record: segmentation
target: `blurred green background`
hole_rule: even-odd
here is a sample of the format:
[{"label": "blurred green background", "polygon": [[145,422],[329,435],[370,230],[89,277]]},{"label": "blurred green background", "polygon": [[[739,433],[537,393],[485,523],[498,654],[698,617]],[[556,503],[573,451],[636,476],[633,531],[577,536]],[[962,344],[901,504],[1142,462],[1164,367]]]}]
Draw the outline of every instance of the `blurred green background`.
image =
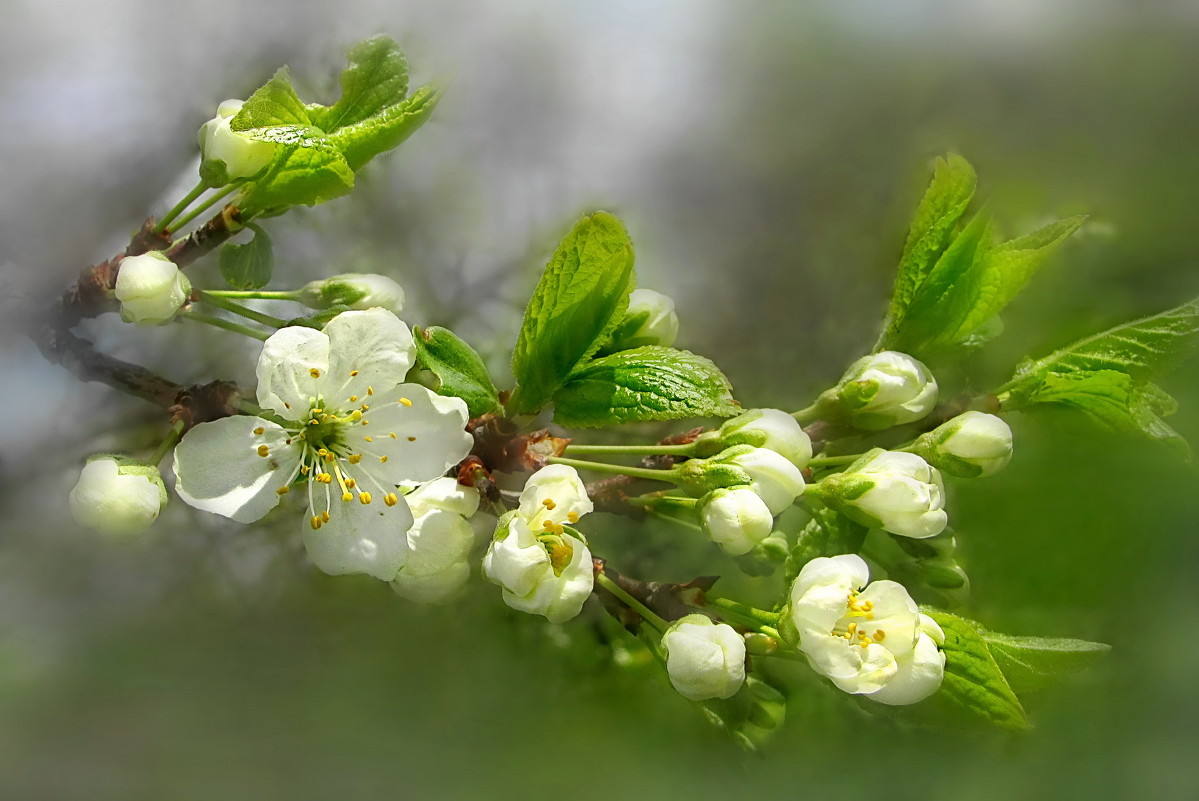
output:
[{"label": "blurred green background", "polygon": [[[367,173],[354,197],[271,222],[282,286],[334,271],[365,269],[396,275],[409,290],[408,322],[452,325],[503,367],[522,306],[553,243],[581,211],[604,206],[623,216],[637,244],[640,282],[678,299],[683,345],[717,360],[746,404],[800,408],[873,342],[910,213],[936,154],[954,148],[975,163],[989,207],[1011,235],[1054,217],[1087,211],[1094,223],[1063,247],[1005,316],[1008,331],[970,370],[979,387],[1001,381],[1018,358],[1199,294],[1194,218],[1199,169],[1199,6],[1191,2],[855,2],[798,4],[469,2],[178,3],[7,1],[0,30],[0,278],[9,301],[64,286],[81,266],[114,253],[134,226],[189,184],[195,130],[224,97],[244,96],[286,61],[307,94],[330,99],[345,49],[356,39],[385,30],[408,47],[416,81],[449,75],[451,89],[433,124]],[[1199,480],[1163,450],[1038,418],[1015,418],[1016,458],[997,478],[952,485],[949,509],[975,589],[967,614],[1002,632],[1083,637],[1115,646],[1104,665],[1028,701],[1035,728],[1025,735],[925,731],[868,719],[843,697],[794,672],[787,725],[760,757],[741,755],[650,667],[613,663],[592,613],[558,629],[508,610],[481,580],[455,606],[417,608],[374,580],[323,577],[304,563],[291,513],[259,528],[234,527],[174,503],[144,542],[114,545],[74,526],[64,504],[84,455],[100,448],[149,449],[162,427],[150,409],[42,363],[28,343],[9,336],[0,348],[5,380],[0,438],[0,797],[17,799],[546,798],[837,796],[879,792],[894,798],[1195,798],[1199,651]],[[251,379],[255,349],[219,334],[201,338],[183,326],[136,332],[104,318],[86,329],[107,351],[152,363],[179,380]],[[701,542],[616,536],[595,545],[617,568],[668,581],[715,569],[749,591],[770,594]],[[1172,424],[1199,444],[1199,366],[1194,361],[1162,383],[1183,405]]]}]

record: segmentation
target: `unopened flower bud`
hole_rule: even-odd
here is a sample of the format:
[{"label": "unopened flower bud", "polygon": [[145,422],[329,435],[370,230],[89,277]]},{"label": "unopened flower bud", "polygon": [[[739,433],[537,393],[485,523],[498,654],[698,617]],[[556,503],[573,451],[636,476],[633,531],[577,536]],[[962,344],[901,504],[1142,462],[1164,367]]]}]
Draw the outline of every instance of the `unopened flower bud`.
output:
[{"label": "unopened flower bud", "polygon": [[671,346],[677,338],[679,323],[673,299],[653,290],[638,288],[630,294],[628,307],[622,320],[618,325],[604,351],[608,353],[650,345]]},{"label": "unopened flower bud", "polygon": [[397,594],[420,603],[437,603],[447,600],[466,582],[470,572],[467,558],[474,542],[474,531],[468,519],[477,509],[479,502],[478,491],[459,485],[454,478],[441,477],[421,485],[403,497],[415,519],[407,534],[408,552],[404,563],[391,583]]},{"label": "unopened flower bud", "polygon": [[820,402],[830,414],[842,416],[857,428],[868,430],[880,430],[921,419],[931,411],[937,402],[938,388],[931,371],[922,363],[909,355],[893,351],[884,351],[858,359],[844,375],[836,387],[823,395]]},{"label": "unopened flower bud", "polygon": [[302,290],[302,302],[311,308],[324,309],[336,306],[345,306],[353,309],[384,308],[396,313],[401,311],[405,297],[402,287],[395,281],[383,275],[348,273],[307,283]]},{"label": "unopened flower bud", "polygon": [[805,482],[801,470],[793,463],[775,451],[765,448],[752,448],[745,452],[734,456],[727,462],[746,471],[750,478],[749,484],[753,491],[759,495],[774,516],[779,514],[792,505],[805,489]]},{"label": "unopened flower bud", "polygon": [[1009,463],[1013,450],[1012,433],[1007,424],[997,416],[977,411],[967,411],[921,437],[915,449],[931,463],[949,474],[961,477],[985,477],[997,473]]},{"label": "unopened flower bud", "polygon": [[252,176],[261,171],[273,158],[277,145],[273,142],[255,140],[244,133],[231,130],[231,122],[244,104],[241,100],[226,100],[219,105],[216,116],[200,127],[198,137],[201,154],[201,175],[211,187],[223,186],[231,181]]},{"label": "unopened flower bud", "polygon": [[818,498],[855,521],[870,528],[880,528],[898,535],[915,538],[930,537],[940,533],[948,523],[944,508],[944,488],[940,473],[917,454],[874,449],[849,466],[845,472],[829,476],[814,487]]},{"label": "unopened flower bud", "polygon": [[162,324],[171,320],[188,299],[191,291],[191,283],[176,265],[159,252],[155,251],[136,256],[126,257],[120,261],[115,287],[115,296],[121,303],[121,317],[128,322],[149,325]]},{"label": "unopened flower bud", "polygon": [[780,454],[801,469],[806,467],[812,456],[812,447],[810,438],[791,414],[775,409],[754,409],[722,423],[718,430],[707,432],[697,439],[700,455],[708,455],[730,446],[743,444],[768,449]]},{"label": "unopened flower bud", "polygon": [[770,535],[773,525],[773,515],[761,497],[748,486],[716,489],[704,496],[698,505],[701,524],[706,534],[728,554],[736,556],[748,553],[761,541]]},{"label": "unopened flower bud", "polygon": [[731,698],[745,682],[745,658],[746,650],[744,640],[731,626],[723,623],[718,624],[702,614],[692,614],[677,620],[662,637],[661,646],[666,655],[667,671],[671,684],[682,696],[694,701]]},{"label": "unopened flower bud", "polygon": [[100,456],[90,459],[82,470],[79,480],[69,495],[69,508],[78,523],[106,534],[123,535],[138,533],[147,529],[155,521],[167,499],[166,489],[156,467],[137,463],[119,457]]}]

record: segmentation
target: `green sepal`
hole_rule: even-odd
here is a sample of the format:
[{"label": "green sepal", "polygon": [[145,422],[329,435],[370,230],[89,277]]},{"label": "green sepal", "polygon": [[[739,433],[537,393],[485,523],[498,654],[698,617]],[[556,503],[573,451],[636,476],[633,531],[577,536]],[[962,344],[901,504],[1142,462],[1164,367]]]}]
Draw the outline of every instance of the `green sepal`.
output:
[{"label": "green sepal", "polygon": [[624,423],[671,420],[699,417],[729,417],[740,413],[741,409],[732,396],[730,383],[716,365],[706,358],[688,352],[655,345],[620,351],[585,363],[570,374],[565,383],[553,396],[555,422],[572,427],[597,427]]},{"label": "green sepal", "polygon": [[1020,693],[1040,690],[1061,680],[1066,676],[1083,671],[1095,664],[1110,650],[1110,645],[1074,639],[1004,635],[979,629],[981,634],[1012,689]]},{"label": "green sepal", "polygon": [[271,240],[262,228],[251,223],[248,227],[253,231],[253,236],[249,242],[243,245],[228,243],[222,246],[219,256],[219,267],[222,276],[231,287],[240,290],[252,290],[264,287],[271,280],[273,268],[273,253]]},{"label": "green sepal", "polygon": [[227,166],[223,160],[214,158],[210,159],[202,160],[198,170],[199,177],[207,187],[212,188],[222,187],[226,185],[230,182],[228,175]]},{"label": "green sepal", "polygon": [[945,632],[945,643],[940,647],[946,658],[944,679],[935,697],[970,716],[1003,728],[1021,730],[1029,728],[1030,724],[1022,705],[993,656],[979,627],[974,622],[949,613],[931,609],[923,609]]},{"label": "green sepal", "polygon": [[623,316],[634,281],[634,256],[632,244],[623,224],[613,215],[600,211],[581,218],[562,241],[548,263],[528,305],[513,355],[512,370],[518,384],[508,404],[509,411],[515,414],[534,414],[543,407],[577,367],[581,366],[608,338]]},{"label": "green sepal", "polygon": [[430,371],[436,378],[436,386],[430,387],[440,395],[460,398],[466,402],[469,414],[473,418],[481,415],[500,411],[502,407],[485,365],[476,351],[468,344],[448,329],[433,326],[428,328],[413,327],[414,337],[417,348],[417,368]]}]

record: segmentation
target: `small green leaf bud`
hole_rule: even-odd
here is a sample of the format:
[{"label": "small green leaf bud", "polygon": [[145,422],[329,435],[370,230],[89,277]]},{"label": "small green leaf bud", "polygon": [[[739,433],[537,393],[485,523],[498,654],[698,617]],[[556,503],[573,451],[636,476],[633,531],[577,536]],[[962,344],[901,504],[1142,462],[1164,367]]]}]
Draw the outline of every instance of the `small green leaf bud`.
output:
[{"label": "small green leaf bud", "polygon": [[75,486],[69,494],[69,506],[73,516],[79,524],[110,535],[128,535],[147,530],[158,516],[167,499],[165,486],[156,467],[138,463],[123,457],[105,456],[94,456],[85,465]]},{"label": "small green leaf bud", "polygon": [[947,516],[944,510],[944,486],[939,472],[918,455],[874,449],[855,462],[844,472],[830,476],[813,487],[818,498],[856,522],[871,528],[881,528],[897,535],[915,538],[931,537],[941,532],[947,524]]},{"label": "small green leaf bud", "polygon": [[126,257],[120,261],[115,286],[115,296],[121,303],[121,316],[124,321],[145,325],[157,325],[169,322],[187,301],[191,291],[191,283],[176,265],[159,252],[150,252],[142,255]]},{"label": "small green leaf bud", "polygon": [[1012,432],[1006,423],[997,416],[977,411],[967,411],[921,437],[916,443],[915,450],[933,465],[950,474],[961,477],[985,477],[997,473],[1009,463],[1013,450]]},{"label": "small green leaf bud", "polygon": [[650,345],[671,346],[677,338],[679,323],[673,299],[653,290],[638,288],[630,294],[628,307],[622,320],[615,329],[609,342],[603,350],[608,353]]},{"label": "small green leaf bud", "polygon": [[823,412],[834,417],[842,417],[856,427],[866,430],[880,430],[921,419],[931,411],[937,402],[938,388],[931,371],[921,362],[906,354],[893,351],[884,351],[859,359],[849,368],[836,387],[822,395],[820,401]]},{"label": "small green leaf bud", "polygon": [[375,274],[346,273],[322,280],[309,282],[302,289],[302,302],[311,308],[324,309],[336,306],[341,306],[357,310],[379,307],[398,313],[402,310],[405,294],[401,286],[389,277]]},{"label": "small green leaf bud", "polygon": [[274,156],[277,143],[256,140],[241,132],[234,132],[231,127],[232,120],[245,103],[236,99],[223,101],[218,107],[216,116],[200,127],[198,137],[202,160],[200,170],[207,183],[214,188],[234,180],[251,177],[264,169]]},{"label": "small green leaf bud", "polygon": [[726,421],[717,430],[703,433],[697,440],[700,455],[709,455],[730,446],[743,444],[768,449],[780,454],[801,469],[806,467],[812,456],[811,440],[792,415],[778,409],[754,409]]},{"label": "small green leaf bud", "polygon": [[773,525],[773,516],[763,499],[748,486],[715,489],[700,500],[698,507],[701,524],[706,534],[728,554],[738,556],[750,552],[761,541],[770,535]]},{"label": "small green leaf bud", "polygon": [[662,637],[661,645],[666,657],[667,672],[672,686],[683,696],[694,701],[729,698],[736,694],[745,681],[745,659],[746,649],[743,637],[727,624],[717,624],[703,614],[694,614],[678,619]]}]

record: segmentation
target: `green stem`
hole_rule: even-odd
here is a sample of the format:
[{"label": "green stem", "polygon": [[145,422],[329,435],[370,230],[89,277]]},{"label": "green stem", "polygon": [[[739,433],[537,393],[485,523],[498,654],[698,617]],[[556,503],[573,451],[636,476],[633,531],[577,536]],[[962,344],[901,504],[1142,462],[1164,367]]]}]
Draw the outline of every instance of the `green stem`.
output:
[{"label": "green stem", "polygon": [[207,295],[231,299],[254,299],[299,301],[303,296],[303,292],[299,290],[278,291],[258,290],[204,290]]},{"label": "green stem", "polygon": [[756,628],[763,626],[776,627],[780,618],[780,614],[763,610],[725,598],[709,596],[705,600],[705,605],[721,612],[740,619],[744,622],[749,622]]},{"label": "green stem", "polygon": [[643,468],[573,459],[562,457],[549,457],[545,460],[551,464],[562,464],[580,469],[596,471],[666,482],[672,482],[677,472],[677,468],[663,470]]},{"label": "green stem", "polygon": [[644,495],[625,498],[626,503],[633,505],[649,507],[658,506],[678,506],[693,507],[699,502],[696,498],[666,495],[659,493],[652,493]]},{"label": "green stem", "polygon": [[847,455],[828,457],[819,457],[811,459],[808,464],[809,467],[816,468],[849,464],[861,457],[862,454]]},{"label": "green stem", "polygon": [[205,182],[201,180],[195,187],[191,190],[173,207],[159,220],[153,229],[153,233],[161,233],[166,230],[169,224],[208,188]]},{"label": "green stem", "polygon": [[259,331],[229,320],[195,311],[191,310],[181,313],[181,317],[210,325],[215,327],[234,332],[259,340],[264,341],[269,337],[268,333]]},{"label": "green stem", "polygon": [[660,511],[651,507],[646,509],[648,515],[657,519],[667,521],[696,532],[703,532],[702,526],[693,522]]},{"label": "green stem", "polygon": [[667,455],[690,456],[694,455],[695,443],[690,443],[670,445],[587,445],[570,443],[565,451],[580,454],[603,455]]},{"label": "green stem", "polygon": [[820,405],[818,401],[810,406],[792,413],[792,415],[801,425],[813,422],[820,418]]},{"label": "green stem", "polygon": [[240,189],[240,182],[234,182],[225,189],[213,195],[203,203],[194,209],[183,218],[174,224],[173,231],[178,231],[182,229],[198,216],[202,214],[215,204],[224,199],[234,192]]},{"label": "green stem", "polygon": [[200,301],[217,307],[246,318],[277,329],[288,326],[288,322],[279,318],[247,308],[208,291],[200,290],[198,294]]},{"label": "green stem", "polygon": [[174,424],[168,434],[150,457],[149,463],[153,465],[158,465],[166,455],[179,441],[183,434],[183,429],[185,424],[183,420],[178,420]]},{"label": "green stem", "polygon": [[597,583],[622,601],[660,632],[664,633],[668,629],[670,624],[647,607],[615,582],[602,573],[599,573],[596,578]]}]

